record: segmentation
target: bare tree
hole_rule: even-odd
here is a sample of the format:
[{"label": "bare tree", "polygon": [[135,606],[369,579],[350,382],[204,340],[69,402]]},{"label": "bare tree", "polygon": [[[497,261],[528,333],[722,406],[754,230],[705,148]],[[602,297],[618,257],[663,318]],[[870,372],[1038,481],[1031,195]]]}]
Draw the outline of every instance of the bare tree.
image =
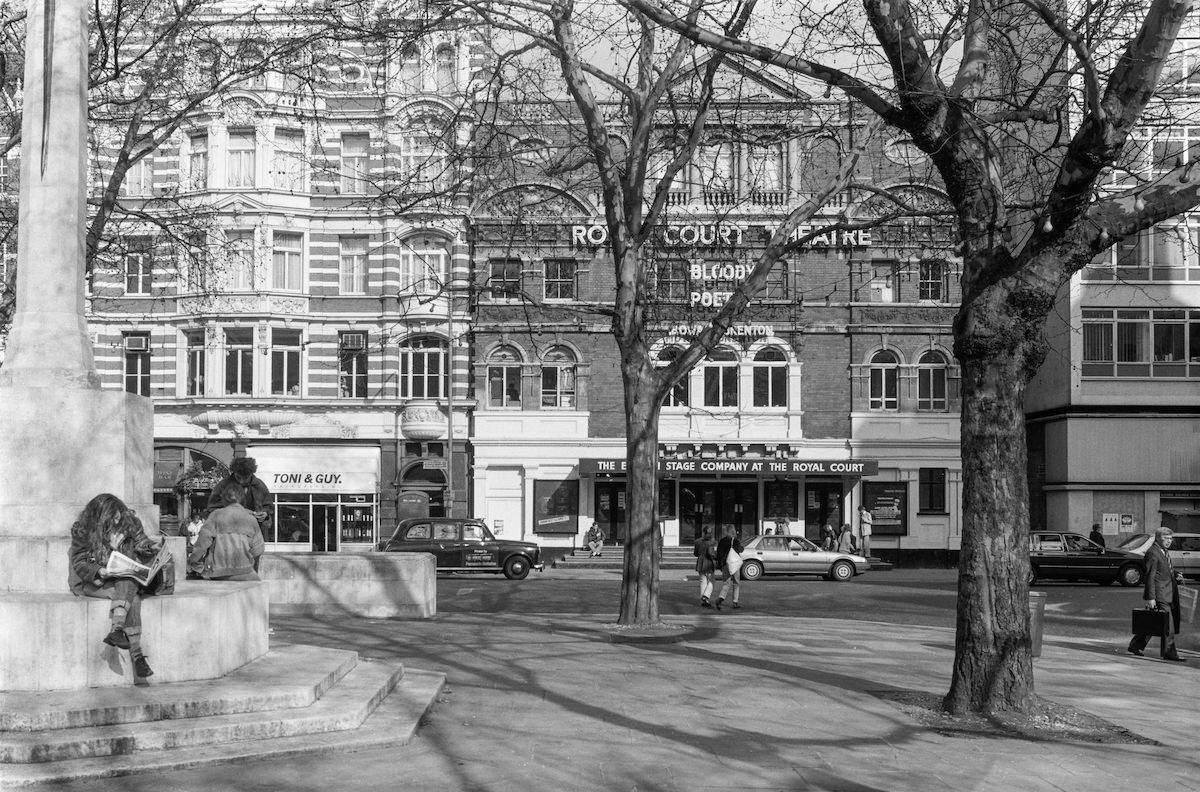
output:
[{"label": "bare tree", "polygon": [[1030,649],[1028,610],[1028,513],[1023,402],[1026,385],[1044,358],[1043,325],[1061,287],[1111,245],[1195,206],[1200,199],[1193,163],[1165,163],[1156,177],[1116,191],[1108,189],[1108,173],[1121,169],[1146,137],[1134,135],[1140,126],[1160,123],[1170,106],[1155,94],[1191,3],[1186,0],[1155,0],[1148,4],[1084,4],[1069,7],[1026,0],[1012,5],[975,0],[963,5],[865,0],[861,12],[869,26],[865,39],[841,38],[842,48],[816,46],[821,32],[804,18],[812,9],[800,4],[790,9],[795,25],[779,46],[765,46],[696,20],[695,8],[673,8],[646,0],[626,0],[627,5],[659,24],[715,49],[773,64],[845,93],[892,127],[905,133],[935,163],[956,211],[963,264],[963,299],[955,324],[955,352],[962,369],[963,531],[953,683],[943,703],[949,712],[1022,713],[1036,709]]}]

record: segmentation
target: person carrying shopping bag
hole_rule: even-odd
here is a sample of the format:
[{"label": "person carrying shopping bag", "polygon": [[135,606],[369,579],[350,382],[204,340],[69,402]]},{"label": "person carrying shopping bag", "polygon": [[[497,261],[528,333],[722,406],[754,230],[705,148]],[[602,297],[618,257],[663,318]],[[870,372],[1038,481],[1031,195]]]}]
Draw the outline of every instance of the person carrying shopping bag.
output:
[{"label": "person carrying shopping bag", "polygon": [[717,610],[721,609],[722,604],[726,598],[725,593],[727,587],[731,588],[732,608],[737,609],[741,608],[739,601],[740,588],[739,575],[742,562],[741,554],[744,550],[733,525],[726,525],[723,529],[723,535],[717,545],[716,558],[724,572],[725,576],[715,604]]}]

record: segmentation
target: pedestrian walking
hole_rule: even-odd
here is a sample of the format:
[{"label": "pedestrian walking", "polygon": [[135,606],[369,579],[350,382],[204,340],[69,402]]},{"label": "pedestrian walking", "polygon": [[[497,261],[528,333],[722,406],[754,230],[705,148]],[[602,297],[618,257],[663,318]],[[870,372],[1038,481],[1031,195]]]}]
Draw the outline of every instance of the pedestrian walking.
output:
[{"label": "pedestrian walking", "polygon": [[873,524],[873,516],[869,509],[864,504],[860,504],[858,508],[859,520],[859,532],[861,539],[861,554],[865,557],[870,557],[870,548]]},{"label": "pedestrian walking", "polygon": [[716,557],[716,544],[713,539],[712,528],[706,526],[703,530],[701,536],[696,539],[693,546],[693,550],[696,561],[695,567],[699,576],[700,586],[700,606],[711,609],[712,603],[710,599],[714,586],[713,578],[717,568]]},{"label": "pedestrian walking", "polygon": [[745,551],[737,536],[736,531],[733,525],[726,525],[723,529],[723,534],[717,545],[716,554],[716,561],[722,568],[725,574],[715,605],[719,611],[726,598],[726,588],[729,587],[732,601],[732,608],[737,609],[741,608],[739,601],[740,588],[739,577],[742,560],[741,553]]},{"label": "pedestrian walking", "polygon": [[[1174,635],[1178,633],[1180,621],[1178,586],[1183,577],[1175,572],[1168,553],[1173,537],[1172,529],[1161,527],[1155,531],[1155,541],[1145,553],[1145,577],[1143,597],[1149,609],[1170,612],[1171,616],[1160,638],[1160,656],[1168,661],[1185,662],[1185,658],[1180,657],[1176,648]],[[1133,655],[1142,656],[1149,639],[1149,635],[1135,634],[1126,649]]]},{"label": "pedestrian walking", "polygon": [[1089,539],[1101,547],[1106,547],[1106,541],[1100,529],[1101,527],[1099,523],[1093,523],[1091,529],[1089,536]]}]

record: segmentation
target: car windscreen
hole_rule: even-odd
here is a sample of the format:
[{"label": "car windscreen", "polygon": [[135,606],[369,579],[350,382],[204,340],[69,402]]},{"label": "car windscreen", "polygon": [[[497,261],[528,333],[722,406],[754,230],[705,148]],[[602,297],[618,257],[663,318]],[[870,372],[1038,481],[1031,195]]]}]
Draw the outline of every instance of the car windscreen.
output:
[{"label": "car windscreen", "polygon": [[1149,538],[1149,534],[1135,534],[1130,537],[1118,545],[1118,549],[1131,550],[1145,543]]}]

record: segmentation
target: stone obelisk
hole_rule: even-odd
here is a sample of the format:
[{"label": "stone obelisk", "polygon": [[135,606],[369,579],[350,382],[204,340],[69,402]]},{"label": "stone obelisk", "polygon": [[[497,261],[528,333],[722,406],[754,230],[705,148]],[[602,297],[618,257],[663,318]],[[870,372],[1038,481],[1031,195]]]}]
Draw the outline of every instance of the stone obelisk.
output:
[{"label": "stone obelisk", "polygon": [[67,548],[71,523],[88,499],[103,491],[122,497],[156,531],[158,514],[151,505],[153,448],[152,406],[147,398],[100,387],[84,313],[87,149],[87,4],[82,0],[30,0],[28,5],[19,205],[17,303],[5,360],[0,370],[0,569],[0,591],[66,592]]}]

